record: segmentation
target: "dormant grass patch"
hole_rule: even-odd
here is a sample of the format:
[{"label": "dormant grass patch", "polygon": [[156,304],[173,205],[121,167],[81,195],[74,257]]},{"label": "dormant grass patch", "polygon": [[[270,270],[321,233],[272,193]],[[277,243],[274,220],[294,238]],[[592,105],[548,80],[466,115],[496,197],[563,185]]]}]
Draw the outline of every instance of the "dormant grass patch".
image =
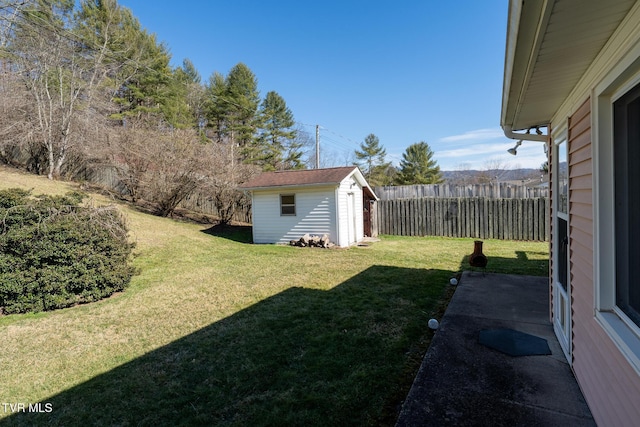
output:
[{"label": "dormant grass patch", "polygon": [[[126,291],[99,302],[47,313],[0,316],[0,385],[0,421],[20,425],[58,424],[145,425],[392,425],[433,334],[425,325],[443,309],[443,297],[451,294],[449,279],[468,267],[465,257],[473,251],[473,240],[382,236],[382,241],[363,247],[330,250],[249,244],[250,233],[212,233],[208,225],[179,222],[149,215],[120,204],[136,245],[133,262],[138,272]],[[548,244],[544,243],[485,241],[484,252],[490,260],[486,271],[547,275]],[[77,188],[75,184],[58,183],[0,167],[0,188],[16,187],[60,194]],[[114,203],[104,196],[91,195],[94,204]],[[34,411],[14,411],[19,404]]]}]

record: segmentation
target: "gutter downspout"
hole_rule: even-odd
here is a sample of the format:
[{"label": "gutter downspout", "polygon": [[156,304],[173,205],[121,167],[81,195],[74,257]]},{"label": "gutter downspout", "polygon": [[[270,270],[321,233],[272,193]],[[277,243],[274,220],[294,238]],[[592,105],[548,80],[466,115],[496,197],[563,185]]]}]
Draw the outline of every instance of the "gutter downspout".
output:
[{"label": "gutter downspout", "polygon": [[530,141],[547,142],[550,135],[527,134],[529,133],[517,133],[513,131],[511,126],[505,125],[503,128],[504,135],[508,138],[517,140],[526,141]]}]

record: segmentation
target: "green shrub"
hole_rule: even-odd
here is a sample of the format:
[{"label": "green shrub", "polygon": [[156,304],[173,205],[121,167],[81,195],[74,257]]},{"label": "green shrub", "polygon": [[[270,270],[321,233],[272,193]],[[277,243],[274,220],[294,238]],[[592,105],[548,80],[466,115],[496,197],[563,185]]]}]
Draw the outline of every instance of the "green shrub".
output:
[{"label": "green shrub", "polygon": [[84,196],[78,192],[64,196],[40,196],[31,198],[29,193],[24,194],[12,189],[0,192],[0,309],[6,314],[51,310],[99,300],[127,287],[133,272],[128,260],[134,244],[129,243],[125,222],[119,212],[113,207],[92,208],[79,206]]},{"label": "green shrub", "polygon": [[29,191],[17,188],[14,188],[0,191],[0,209],[7,208],[26,203],[30,195]]}]

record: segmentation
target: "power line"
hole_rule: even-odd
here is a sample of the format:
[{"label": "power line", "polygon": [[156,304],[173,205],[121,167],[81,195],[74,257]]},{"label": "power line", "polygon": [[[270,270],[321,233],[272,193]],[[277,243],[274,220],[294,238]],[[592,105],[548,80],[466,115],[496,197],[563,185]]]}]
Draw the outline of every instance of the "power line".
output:
[{"label": "power line", "polygon": [[[361,148],[361,144],[346,136],[332,130],[324,126],[320,126],[321,130],[325,131],[321,138],[321,144],[329,145],[331,147],[345,153],[355,153],[356,150]],[[402,159],[402,157],[394,154],[387,153],[386,157],[390,158],[394,163],[399,163]],[[302,126],[315,128],[316,125],[307,124],[302,122],[296,121],[297,124]],[[328,137],[327,133],[332,134]]]},{"label": "power line", "polygon": [[360,147],[360,143],[356,142],[350,138],[347,137],[331,130],[332,129],[324,128],[323,126],[323,129],[334,135],[347,141],[353,145],[359,148]]}]

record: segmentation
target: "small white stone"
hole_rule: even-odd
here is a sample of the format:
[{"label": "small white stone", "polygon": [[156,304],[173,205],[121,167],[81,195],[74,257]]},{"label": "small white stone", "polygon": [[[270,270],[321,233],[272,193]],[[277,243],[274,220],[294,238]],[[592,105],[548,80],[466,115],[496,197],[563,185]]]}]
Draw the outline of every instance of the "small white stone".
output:
[{"label": "small white stone", "polygon": [[450,281],[450,285],[454,285],[454,286],[458,284],[458,282],[456,278],[451,278]]},{"label": "small white stone", "polygon": [[428,327],[433,330],[434,330],[438,329],[439,325],[439,322],[435,319],[430,319],[428,322]]}]

